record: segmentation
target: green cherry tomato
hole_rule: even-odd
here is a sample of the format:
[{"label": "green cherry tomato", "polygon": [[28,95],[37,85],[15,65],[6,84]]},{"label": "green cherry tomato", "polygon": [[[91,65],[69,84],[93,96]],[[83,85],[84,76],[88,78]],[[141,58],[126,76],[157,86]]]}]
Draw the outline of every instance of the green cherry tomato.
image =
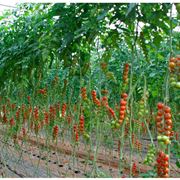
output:
[{"label": "green cherry tomato", "polygon": [[176,85],[176,82],[174,81],[169,84],[173,87],[177,86]]},{"label": "green cherry tomato", "polygon": [[117,122],[113,121],[112,120],[111,125],[115,125],[116,123]]},{"label": "green cherry tomato", "polygon": [[159,142],[160,141],[162,140],[162,136],[159,135],[157,138]]},{"label": "green cherry tomato", "polygon": [[120,124],[117,122],[116,122],[115,126],[118,130],[120,128]]},{"label": "green cherry tomato", "polygon": [[167,136],[162,136],[162,141],[165,141],[169,139],[169,137]]},{"label": "green cherry tomato", "polygon": [[170,82],[175,82],[176,81],[174,77],[171,77],[170,80]]},{"label": "green cherry tomato", "polygon": [[180,89],[180,82],[176,82],[176,83],[175,87],[179,89]]}]

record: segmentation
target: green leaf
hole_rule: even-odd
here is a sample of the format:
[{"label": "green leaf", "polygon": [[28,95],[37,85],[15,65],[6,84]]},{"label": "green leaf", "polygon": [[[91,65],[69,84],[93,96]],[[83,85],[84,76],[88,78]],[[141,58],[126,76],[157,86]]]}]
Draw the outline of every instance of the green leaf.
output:
[{"label": "green leaf", "polygon": [[176,165],[179,169],[180,167],[180,163],[178,159],[176,162]]}]

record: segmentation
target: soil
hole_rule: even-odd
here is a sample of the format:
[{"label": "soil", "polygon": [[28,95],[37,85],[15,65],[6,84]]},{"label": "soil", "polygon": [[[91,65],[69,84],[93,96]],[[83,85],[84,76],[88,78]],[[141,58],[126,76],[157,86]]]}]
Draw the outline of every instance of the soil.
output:
[{"label": "soil", "polygon": [[[58,141],[57,144],[52,142],[46,143],[45,139],[41,138],[36,139],[36,137],[28,137],[24,140],[22,136],[18,136],[18,140],[16,144],[11,140],[6,141],[5,139],[1,138],[0,141],[0,147],[1,151],[0,156],[0,176],[3,177],[13,178],[18,177],[62,177],[60,178],[67,177],[111,177],[115,178],[120,177],[129,177],[129,159],[130,155],[129,150],[127,145],[125,145],[125,153],[123,158],[121,162],[119,160],[118,148],[110,149],[103,147],[99,147],[97,155],[95,161],[94,156],[96,147],[93,149],[89,146],[82,143],[79,143],[73,146],[67,141],[64,142]],[[144,158],[146,149],[144,147],[144,153],[142,150],[141,156],[135,152],[133,154],[133,160],[137,165],[137,170],[133,177],[138,177],[140,173],[144,173],[153,168],[143,164],[143,158]],[[171,177],[177,177],[180,172],[176,167],[174,160],[172,158],[171,163]],[[149,142],[145,139],[143,144],[148,144]],[[122,168],[119,171],[119,162]],[[116,142],[114,147],[118,147],[117,142]],[[4,133],[0,129],[0,133]]]}]

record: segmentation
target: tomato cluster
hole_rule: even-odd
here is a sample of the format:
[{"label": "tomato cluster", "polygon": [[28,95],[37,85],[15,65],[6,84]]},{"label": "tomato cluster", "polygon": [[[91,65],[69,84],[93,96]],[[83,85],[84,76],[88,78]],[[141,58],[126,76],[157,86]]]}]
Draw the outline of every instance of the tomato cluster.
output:
[{"label": "tomato cluster", "polygon": [[53,140],[57,139],[58,135],[58,131],[59,131],[58,125],[55,125],[53,128]]},{"label": "tomato cluster", "polygon": [[62,108],[62,117],[65,117],[66,110],[67,106],[66,103],[63,103]]},{"label": "tomato cluster", "polygon": [[102,88],[101,93],[105,95],[106,94],[108,94],[108,90],[104,89],[103,90]]},{"label": "tomato cluster", "polygon": [[136,120],[135,119],[133,120],[134,126],[135,131],[139,131],[137,130],[141,129],[142,125],[141,127],[141,123],[140,119]]},{"label": "tomato cluster", "polygon": [[79,121],[79,129],[81,133],[84,132],[84,117],[85,116],[81,115]]},{"label": "tomato cluster", "polygon": [[141,119],[146,113],[148,113],[148,111],[145,107],[145,104],[144,99],[141,99],[139,102],[139,109],[138,114]]},{"label": "tomato cluster", "polygon": [[23,137],[26,137],[27,132],[26,131],[25,127],[22,127],[22,133]]},{"label": "tomato cluster", "polygon": [[135,144],[134,144],[136,149],[139,151],[143,150],[142,149],[142,143],[137,139],[136,138]]},{"label": "tomato cluster", "polygon": [[115,111],[109,106],[108,102],[108,98],[105,96],[103,96],[101,100],[102,107],[103,105],[109,113],[111,117],[115,119],[116,118],[115,115]]},{"label": "tomato cluster", "polygon": [[101,104],[99,100],[96,95],[96,91],[94,90],[91,91],[91,92],[93,103],[94,101],[94,105],[95,103],[98,107],[102,105]]},{"label": "tomato cluster", "polygon": [[129,83],[128,82],[128,78],[129,68],[129,64],[127,62],[124,67],[123,76],[124,85],[125,84]]},{"label": "tomato cluster", "polygon": [[[16,116],[16,119],[18,121],[20,120],[20,108],[18,108],[18,110],[17,110],[15,115]],[[38,119],[38,112],[36,117],[36,114],[35,114],[35,117],[33,118]],[[36,112],[35,112],[36,113]],[[37,118],[36,118],[37,117]]]},{"label": "tomato cluster", "polygon": [[[169,137],[172,135],[172,126],[171,111],[170,107],[166,106],[162,103],[158,103],[157,107],[158,109],[157,115],[156,118],[156,125],[158,133],[160,134],[164,133],[163,134]],[[163,118],[164,120],[165,123],[163,123]]]},{"label": "tomato cluster", "polygon": [[170,140],[169,137],[164,135],[164,136],[159,135],[157,138],[158,139],[158,143],[161,145],[165,145],[170,144]]},{"label": "tomato cluster", "polygon": [[47,92],[46,89],[39,89],[38,92],[39,94],[46,95]]},{"label": "tomato cluster", "polygon": [[[34,109],[34,120],[36,120],[36,122],[39,118],[39,110],[36,106]],[[19,112],[17,110],[16,114],[16,118],[19,119]]]},{"label": "tomato cluster", "polygon": [[169,63],[170,79],[170,84],[172,87],[176,87],[176,88],[180,89],[180,78],[179,74],[180,70],[180,57],[178,56],[176,57],[174,57],[170,58]]},{"label": "tomato cluster", "polygon": [[87,99],[87,94],[86,89],[87,88],[83,87],[81,89],[81,96],[84,101],[88,100]]},{"label": "tomato cluster", "polygon": [[124,92],[121,96],[120,105],[119,120],[119,124],[123,124],[122,123],[125,117],[126,111],[127,97],[129,96],[125,93]]},{"label": "tomato cluster", "polygon": [[73,129],[75,137],[75,141],[78,142],[79,141],[79,137],[77,125],[75,124],[73,127]]},{"label": "tomato cluster", "polygon": [[134,162],[132,166],[132,174],[135,176],[136,175],[137,167],[136,163]]},{"label": "tomato cluster", "polygon": [[113,109],[111,107],[107,106],[107,109],[109,113],[112,117],[113,118],[115,118],[115,113]]},{"label": "tomato cluster", "polygon": [[8,121],[6,114],[3,114],[3,122],[5,125]]},{"label": "tomato cluster", "polygon": [[50,120],[54,120],[56,116],[56,107],[51,105],[50,104],[49,111],[49,116]]},{"label": "tomato cluster", "polygon": [[169,176],[169,156],[167,155],[162,151],[160,151],[159,153],[158,151],[157,161],[156,159],[157,165],[157,171],[158,177],[164,178],[168,178]]},{"label": "tomato cluster", "polygon": [[108,105],[108,100],[107,96],[103,96],[101,99],[101,102],[102,106],[107,107]]},{"label": "tomato cluster", "polygon": [[155,146],[151,144],[148,149],[147,155],[144,161],[144,164],[151,165],[151,164],[154,160],[156,152]]},{"label": "tomato cluster", "polygon": [[10,121],[10,127],[13,127],[15,124],[14,118],[11,118]]},{"label": "tomato cluster", "polygon": [[49,117],[48,112],[45,111],[44,114],[44,124],[48,125],[49,123]]}]

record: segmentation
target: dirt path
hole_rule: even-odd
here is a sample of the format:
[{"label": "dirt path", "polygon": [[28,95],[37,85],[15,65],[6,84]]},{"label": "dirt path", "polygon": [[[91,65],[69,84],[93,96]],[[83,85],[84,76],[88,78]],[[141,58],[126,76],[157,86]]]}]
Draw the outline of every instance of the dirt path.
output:
[{"label": "dirt path", "polygon": [[[124,174],[128,178],[129,170],[129,157],[128,159],[129,154],[127,150],[127,152],[122,163],[123,167],[121,172],[119,173],[118,165],[119,161],[117,149],[105,151],[103,147],[99,149],[96,162],[96,167],[93,162],[94,157],[92,149],[88,154],[88,148],[90,151],[90,147],[86,147],[81,143],[74,149],[69,142],[64,143],[58,142],[57,147],[54,143],[49,143],[47,148],[44,138],[39,138],[37,143],[36,137],[28,137],[23,145],[22,138],[20,135],[19,138],[18,143],[20,146],[15,145],[10,139],[7,143],[2,137],[0,140],[0,147],[1,151],[0,156],[3,168],[0,172],[2,171],[2,177],[87,177],[92,176],[99,177],[120,177]],[[133,156],[134,160],[138,162],[138,167],[141,172],[145,172],[151,169],[151,167],[144,165],[138,156],[134,152]],[[172,170],[171,177],[177,177],[176,173],[172,172],[178,169],[175,168],[175,170]],[[95,166],[96,170],[96,174],[93,175]],[[75,156],[73,156],[73,152],[75,152]]]}]

